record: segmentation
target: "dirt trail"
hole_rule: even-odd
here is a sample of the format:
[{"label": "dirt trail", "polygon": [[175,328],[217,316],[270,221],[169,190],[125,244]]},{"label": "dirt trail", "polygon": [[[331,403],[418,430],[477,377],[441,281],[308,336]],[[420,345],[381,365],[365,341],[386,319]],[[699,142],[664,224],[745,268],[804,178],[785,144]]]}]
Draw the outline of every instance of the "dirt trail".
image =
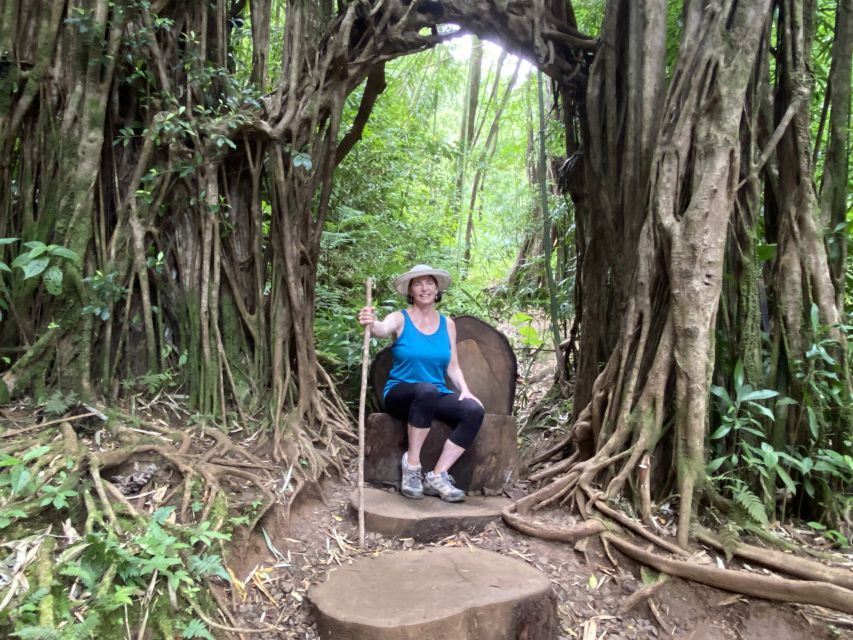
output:
[{"label": "dirt trail", "polygon": [[[641,640],[661,638],[684,640],[823,640],[853,637],[850,629],[834,629],[818,618],[820,611],[812,607],[781,605],[744,597],[670,578],[650,600],[625,613],[620,610],[632,593],[643,586],[641,572],[647,581],[652,577],[615,551],[610,552],[618,566],[614,566],[600,547],[593,544],[580,552],[568,545],[531,538],[506,527],[503,523],[495,523],[477,535],[458,534],[433,544],[487,549],[518,558],[548,574],[558,598],[563,640],[589,638],[597,640]],[[280,556],[277,560],[262,536],[254,537],[245,553],[229,558],[229,566],[240,580],[246,579],[246,600],[234,599],[234,608],[246,626],[254,626],[260,620],[281,630],[252,637],[310,639],[318,637],[304,596],[312,583],[324,580],[327,571],[362,555],[402,549],[416,549],[428,546],[409,539],[386,539],[376,534],[367,533],[367,550],[356,549],[357,529],[347,501],[353,484],[338,481],[325,483],[326,505],[318,498],[309,498],[293,512],[290,528],[276,523],[273,515],[264,527]]]}]

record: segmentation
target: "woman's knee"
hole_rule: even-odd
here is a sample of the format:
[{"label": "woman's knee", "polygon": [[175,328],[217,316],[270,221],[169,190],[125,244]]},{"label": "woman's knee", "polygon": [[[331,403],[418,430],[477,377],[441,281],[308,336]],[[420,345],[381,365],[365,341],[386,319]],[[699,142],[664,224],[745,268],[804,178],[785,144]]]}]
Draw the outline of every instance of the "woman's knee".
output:
[{"label": "woman's knee", "polygon": [[478,429],[482,422],[485,414],[483,406],[471,399],[467,398],[462,402],[465,413],[466,419],[477,424]]}]

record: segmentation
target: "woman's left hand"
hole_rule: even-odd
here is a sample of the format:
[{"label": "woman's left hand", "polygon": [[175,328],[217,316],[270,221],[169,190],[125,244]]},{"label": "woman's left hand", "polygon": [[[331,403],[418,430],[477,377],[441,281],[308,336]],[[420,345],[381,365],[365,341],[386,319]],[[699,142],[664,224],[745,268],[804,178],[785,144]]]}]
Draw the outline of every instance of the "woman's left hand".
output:
[{"label": "woman's left hand", "polygon": [[465,391],[460,393],[459,401],[466,399],[471,399],[484,408],[483,403],[475,396],[469,391]]}]

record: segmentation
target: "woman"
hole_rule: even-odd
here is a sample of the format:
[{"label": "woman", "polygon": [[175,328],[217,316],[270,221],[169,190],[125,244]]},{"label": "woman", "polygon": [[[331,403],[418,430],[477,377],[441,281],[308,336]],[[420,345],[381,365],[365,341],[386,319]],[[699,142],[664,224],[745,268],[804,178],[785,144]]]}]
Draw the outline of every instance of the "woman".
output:
[{"label": "woman", "polygon": [[[393,364],[384,391],[385,410],[393,416],[407,423],[408,449],[403,455],[401,493],[408,498],[419,499],[425,494],[439,497],[447,502],[458,502],[464,500],[464,492],[455,486],[448,470],[472,443],[483,421],[483,405],[469,390],[458,362],[456,350],[456,330],[453,321],[438,312],[434,307],[452,281],[448,272],[420,264],[393,280],[393,288],[407,299],[409,306],[404,310],[393,312],[381,321],[376,320],[373,307],[363,307],[357,316],[361,325],[370,326],[372,335],[381,338],[395,335],[395,341],[392,347]],[[420,453],[434,417],[453,428],[434,469],[422,476]],[[445,374],[460,391],[451,391],[445,384]]]}]

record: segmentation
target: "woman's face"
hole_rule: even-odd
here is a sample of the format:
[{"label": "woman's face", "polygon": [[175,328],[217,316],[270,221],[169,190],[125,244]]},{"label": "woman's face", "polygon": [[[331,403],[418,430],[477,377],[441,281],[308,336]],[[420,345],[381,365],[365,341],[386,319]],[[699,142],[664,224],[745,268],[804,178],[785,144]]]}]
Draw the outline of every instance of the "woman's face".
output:
[{"label": "woman's face", "polygon": [[409,293],[416,303],[427,304],[434,302],[438,289],[437,282],[433,276],[428,275],[416,277],[412,279],[409,284]]}]

